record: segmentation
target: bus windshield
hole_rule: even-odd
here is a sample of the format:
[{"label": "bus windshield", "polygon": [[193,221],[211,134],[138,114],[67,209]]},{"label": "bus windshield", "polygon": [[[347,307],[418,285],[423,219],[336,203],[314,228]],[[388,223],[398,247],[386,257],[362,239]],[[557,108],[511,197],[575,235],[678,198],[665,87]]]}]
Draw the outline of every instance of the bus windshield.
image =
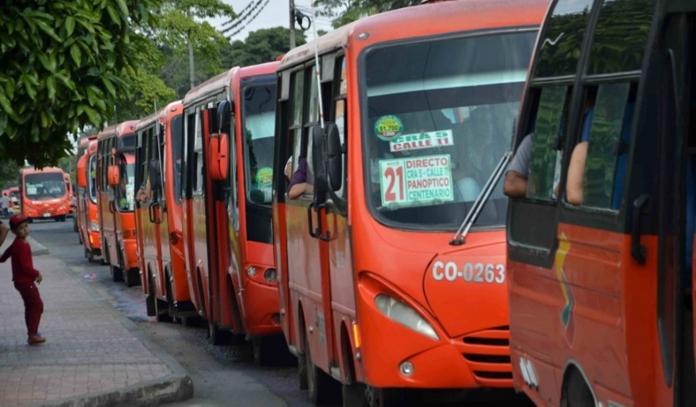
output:
[{"label": "bus windshield", "polygon": [[96,175],[96,171],[97,165],[96,154],[92,154],[89,159],[88,174],[88,187],[89,197],[93,204],[97,204],[97,196]]},{"label": "bus windshield", "polygon": [[244,117],[244,155],[247,198],[250,202],[258,204],[270,204],[272,191],[273,139],[275,128],[275,111],[276,87],[273,81],[273,76],[269,76],[262,84],[251,85],[244,88],[244,103],[243,107]]},{"label": "bus windshield", "polygon": [[65,181],[62,173],[56,172],[52,172],[48,173],[39,173],[29,174],[25,176],[25,190],[27,198],[33,200],[46,200],[58,198],[62,198],[65,194]]},{"label": "bus windshield", "polygon": [[[536,32],[530,30],[516,33],[501,33],[396,44],[376,48],[368,52],[362,60],[363,89],[363,134],[365,149],[366,194],[372,212],[379,221],[392,226],[419,229],[455,230],[474,202],[502,156],[511,148],[511,138]],[[505,224],[506,202],[499,183],[478,219],[476,226],[499,226]]]},{"label": "bus windshield", "polygon": [[135,182],[134,178],[135,170],[135,165],[122,163],[121,166],[121,175],[117,192],[118,210],[122,212],[133,211],[134,209],[134,186]]}]

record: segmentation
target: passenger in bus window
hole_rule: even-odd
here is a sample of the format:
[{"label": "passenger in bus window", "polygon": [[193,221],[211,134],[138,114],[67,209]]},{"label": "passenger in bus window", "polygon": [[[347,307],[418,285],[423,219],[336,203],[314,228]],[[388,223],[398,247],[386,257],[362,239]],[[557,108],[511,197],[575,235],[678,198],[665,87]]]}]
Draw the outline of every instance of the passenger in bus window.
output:
[{"label": "passenger in bus window", "polygon": [[305,157],[299,157],[297,168],[290,178],[290,175],[292,168],[292,160],[290,159],[286,165],[285,170],[285,175],[290,179],[287,191],[288,197],[290,199],[296,199],[304,194],[313,192],[313,186],[307,182],[307,161]]},{"label": "passenger in bus window", "polygon": [[592,120],[594,112],[594,97],[597,93],[589,93],[586,98],[584,106],[583,123],[581,133],[580,142],[576,144],[572,151],[568,171],[566,187],[566,198],[568,202],[574,205],[578,205],[582,204],[583,198],[583,186],[585,166],[589,144],[589,139]]},{"label": "passenger in bus window", "polygon": [[529,168],[529,164],[531,159],[533,134],[530,133],[524,137],[508,166],[505,176],[503,192],[510,198],[521,198],[526,196],[528,182]]}]

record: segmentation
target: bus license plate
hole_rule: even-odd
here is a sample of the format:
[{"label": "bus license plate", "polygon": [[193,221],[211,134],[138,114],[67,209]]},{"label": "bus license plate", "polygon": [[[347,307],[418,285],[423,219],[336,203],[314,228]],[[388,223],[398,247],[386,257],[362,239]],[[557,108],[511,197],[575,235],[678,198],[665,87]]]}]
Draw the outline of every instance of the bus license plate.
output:
[{"label": "bus license plate", "polygon": [[51,214],[49,213],[45,213],[44,212],[43,217],[51,217]]}]

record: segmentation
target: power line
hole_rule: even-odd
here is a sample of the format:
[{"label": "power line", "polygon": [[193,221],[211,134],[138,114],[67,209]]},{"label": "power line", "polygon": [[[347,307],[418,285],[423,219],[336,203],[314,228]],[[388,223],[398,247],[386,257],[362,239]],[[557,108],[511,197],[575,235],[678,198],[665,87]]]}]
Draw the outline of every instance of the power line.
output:
[{"label": "power line", "polygon": [[226,26],[235,22],[248,11],[249,8],[254,4],[255,0],[251,0],[237,15],[234,19],[230,19],[221,25]]},{"label": "power line", "polygon": [[[237,29],[231,34],[227,35],[227,38],[230,39],[235,36],[248,27],[250,23],[254,21],[258,16],[265,8],[268,4],[270,0],[259,0],[260,7],[257,8],[255,14],[253,14],[245,24]],[[229,29],[223,30],[223,32],[229,31],[232,28],[227,28]]]},{"label": "power line", "polygon": [[[250,3],[251,7],[243,14],[238,17],[230,26],[220,31],[224,33],[234,30],[243,23],[245,27],[250,21],[253,21],[256,17],[261,9],[262,10],[268,2],[268,0],[255,0],[255,2]],[[247,19],[251,18],[251,20]]]}]

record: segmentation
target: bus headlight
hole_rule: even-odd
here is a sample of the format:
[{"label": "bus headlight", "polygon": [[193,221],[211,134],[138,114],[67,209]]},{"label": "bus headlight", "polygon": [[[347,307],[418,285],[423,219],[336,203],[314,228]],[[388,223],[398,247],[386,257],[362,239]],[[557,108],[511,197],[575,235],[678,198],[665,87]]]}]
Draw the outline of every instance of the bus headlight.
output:
[{"label": "bus headlight", "polygon": [[375,303],[377,307],[386,317],[436,341],[440,339],[432,326],[411,307],[385,294],[378,294],[375,298]]},{"label": "bus headlight", "polygon": [[89,230],[94,232],[98,232],[100,230],[99,223],[95,222],[90,222],[89,225]]}]

